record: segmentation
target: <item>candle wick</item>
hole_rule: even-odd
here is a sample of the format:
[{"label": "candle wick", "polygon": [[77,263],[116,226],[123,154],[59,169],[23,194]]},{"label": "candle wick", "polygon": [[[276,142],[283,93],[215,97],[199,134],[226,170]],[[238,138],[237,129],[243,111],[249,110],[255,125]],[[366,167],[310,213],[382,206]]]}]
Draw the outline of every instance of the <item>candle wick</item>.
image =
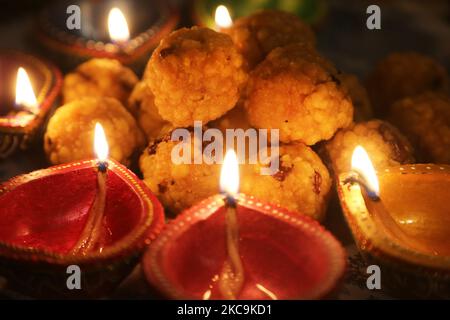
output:
[{"label": "candle wick", "polygon": [[242,288],[244,280],[244,274],[243,265],[239,253],[239,230],[237,218],[237,200],[231,195],[226,192],[224,201],[226,210],[225,217],[227,252],[228,256],[225,262],[219,277],[219,288],[224,298],[234,300]]},{"label": "candle wick", "polygon": [[365,191],[368,197],[373,201],[380,201],[380,198],[378,194],[374,191],[370,189],[367,182],[361,175],[356,172],[351,172],[342,182],[346,185],[350,184],[351,185],[357,184],[361,186]]},{"label": "candle wick", "polygon": [[34,106],[28,106],[21,103],[17,104],[15,104],[15,110],[12,110],[16,113],[18,113],[23,112],[33,116],[37,116],[39,112],[39,111],[38,107]]},{"label": "candle wick", "polygon": [[108,162],[106,161],[99,161],[97,165],[98,171],[104,173],[107,171],[108,167]]},{"label": "candle wick", "polygon": [[224,201],[227,208],[231,208],[235,209],[237,206],[237,200],[231,195],[227,193],[225,193],[225,199]]},{"label": "candle wick", "polygon": [[[88,213],[88,218],[83,230],[77,242],[74,246],[71,251],[72,254],[87,254],[88,251],[92,251],[99,242],[101,235],[102,221],[103,221],[106,202],[106,190],[108,161],[99,161],[97,165],[98,172],[97,173],[97,192],[93,203]],[[101,248],[97,249],[101,251]]]}]

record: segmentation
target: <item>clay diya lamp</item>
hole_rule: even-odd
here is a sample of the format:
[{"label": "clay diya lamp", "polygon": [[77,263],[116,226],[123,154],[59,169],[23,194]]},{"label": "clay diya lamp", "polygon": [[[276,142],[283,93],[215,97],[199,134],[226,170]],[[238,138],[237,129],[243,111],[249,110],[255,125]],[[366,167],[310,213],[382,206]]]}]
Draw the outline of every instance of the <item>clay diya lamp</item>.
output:
[{"label": "clay diya lamp", "polygon": [[346,262],[344,249],[333,236],[315,221],[298,213],[289,212],[279,206],[260,201],[251,196],[237,194],[239,176],[237,160],[230,150],[225,158],[221,176],[221,186],[225,194],[214,196],[185,211],[167,225],[156,241],[152,243],[143,258],[142,265],[145,274],[150,284],[166,297],[177,299],[313,299],[327,297],[336,286],[344,273]]},{"label": "clay diya lamp", "polygon": [[450,298],[450,219],[448,205],[450,194],[450,165],[419,164],[391,167],[376,173],[367,154],[362,147],[357,147],[352,158],[352,173],[341,174],[339,178],[338,193],[343,211],[359,248],[370,263],[379,265],[382,273],[382,283],[395,294],[404,297]]},{"label": "clay diya lamp", "polygon": [[[321,0],[287,1],[248,1],[226,0],[195,0],[192,5],[191,14],[194,24],[201,26],[205,26],[213,29],[216,28],[229,27],[230,25],[222,23],[227,21],[226,15],[235,19],[250,15],[260,10],[267,9],[272,9],[286,11],[297,15],[303,20],[314,25],[318,25],[324,18],[327,10],[325,1]],[[219,13],[219,20],[217,19]],[[226,9],[226,14],[224,14]]]},{"label": "clay diya lamp", "polygon": [[23,150],[28,148],[31,144],[42,137],[44,127],[49,114],[57,102],[57,98],[61,88],[62,78],[60,71],[54,65],[30,55],[14,51],[5,50],[0,52],[0,82],[1,86],[0,91],[0,159],[5,158],[9,156],[19,149]]},{"label": "clay diya lamp", "polygon": [[[161,39],[175,28],[179,20],[178,12],[168,1],[154,0],[143,1],[131,0],[117,2],[112,0],[102,1],[79,0],[58,1],[42,11],[36,23],[36,29],[38,44],[43,46],[48,51],[53,54],[55,59],[61,63],[69,70],[82,62],[91,58],[114,58],[137,70],[146,64],[151,53]],[[67,24],[77,22],[68,17],[79,12],[80,19],[80,30],[74,27],[68,28]]]},{"label": "clay diya lamp", "polygon": [[[162,207],[156,198],[142,182],[128,169],[115,161],[106,159],[107,145],[102,136],[102,130],[96,129],[98,159],[75,162],[52,167],[16,177],[0,185],[0,269],[0,273],[7,281],[7,287],[14,291],[41,298],[99,297],[111,292],[135,266],[140,257],[142,251],[157,235],[164,225],[164,215]],[[79,266],[81,273],[81,290],[69,290],[67,283],[69,275],[67,267],[73,265]]]}]

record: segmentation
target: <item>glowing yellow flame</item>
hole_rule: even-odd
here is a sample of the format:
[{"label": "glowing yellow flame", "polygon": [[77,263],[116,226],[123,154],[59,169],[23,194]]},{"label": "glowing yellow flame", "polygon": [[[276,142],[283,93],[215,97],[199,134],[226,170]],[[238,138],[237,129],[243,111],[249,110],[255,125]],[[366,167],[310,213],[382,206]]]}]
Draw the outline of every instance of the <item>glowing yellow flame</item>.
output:
[{"label": "glowing yellow flame", "polygon": [[20,106],[25,107],[31,112],[36,113],[37,111],[38,105],[36,97],[34,93],[33,88],[27,73],[25,69],[19,66],[17,73],[16,86],[16,92],[15,101],[16,105]]},{"label": "glowing yellow flame", "polygon": [[226,28],[231,27],[232,23],[233,23],[229,12],[226,6],[222,5],[220,5],[216,8],[215,13],[215,23],[218,28]]},{"label": "glowing yellow flame", "polygon": [[106,161],[108,157],[109,149],[108,143],[107,142],[105,133],[101,124],[100,123],[96,123],[95,127],[94,144],[94,149],[96,154],[99,161]]},{"label": "glowing yellow flame", "polygon": [[202,299],[205,300],[209,300],[211,296],[211,292],[212,293],[210,289],[208,289],[208,290],[204,292]]},{"label": "glowing yellow flame", "polygon": [[375,170],[369,157],[367,153],[363,147],[357,146],[354,150],[352,158],[351,166],[352,164],[352,170],[356,171],[363,178],[366,183],[368,188],[378,196],[379,194],[379,182]]},{"label": "glowing yellow flame", "polygon": [[117,42],[121,42],[129,40],[130,37],[128,25],[125,17],[120,9],[116,8],[112,8],[109,13],[108,20],[108,28],[110,37],[112,41]]},{"label": "glowing yellow flame", "polygon": [[238,160],[235,151],[231,149],[227,151],[225,156],[221,171],[220,182],[220,190],[230,196],[234,196],[238,193],[239,185],[239,171]]}]

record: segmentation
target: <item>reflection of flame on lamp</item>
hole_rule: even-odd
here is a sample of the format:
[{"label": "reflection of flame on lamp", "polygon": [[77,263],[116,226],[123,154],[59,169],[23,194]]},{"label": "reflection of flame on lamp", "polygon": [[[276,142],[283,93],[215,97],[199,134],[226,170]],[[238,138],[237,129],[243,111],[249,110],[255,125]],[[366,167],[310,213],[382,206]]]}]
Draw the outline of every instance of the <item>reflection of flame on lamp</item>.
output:
[{"label": "reflection of flame on lamp", "polygon": [[100,123],[96,123],[95,127],[94,144],[94,149],[98,159],[100,162],[104,162],[107,160],[109,151],[108,143],[107,142],[105,133],[101,124]]},{"label": "reflection of flame on lamp", "polygon": [[377,197],[379,196],[379,183],[376,174],[375,170],[369,157],[367,153],[363,147],[357,146],[354,150],[352,157],[351,166],[352,166],[352,170],[359,174],[363,181],[369,192],[373,194]]},{"label": "reflection of flame on lamp", "polygon": [[127,22],[125,17],[120,9],[116,8],[112,8],[109,13],[108,20],[108,28],[110,37],[112,41],[117,42],[123,42],[129,40],[130,36]]},{"label": "reflection of flame on lamp", "polygon": [[225,156],[221,171],[220,180],[220,190],[230,197],[234,197],[238,193],[239,185],[239,173],[238,160],[235,151],[231,149],[227,151]]},{"label": "reflection of flame on lamp", "polygon": [[223,5],[220,5],[216,8],[215,13],[215,22],[216,26],[218,29],[223,28],[227,28],[231,27],[232,23],[233,23],[227,7]]},{"label": "reflection of flame on lamp", "polygon": [[29,111],[35,114],[37,113],[38,105],[37,100],[35,95],[29,78],[27,73],[25,69],[20,66],[17,72],[15,104],[18,106],[25,107]]}]

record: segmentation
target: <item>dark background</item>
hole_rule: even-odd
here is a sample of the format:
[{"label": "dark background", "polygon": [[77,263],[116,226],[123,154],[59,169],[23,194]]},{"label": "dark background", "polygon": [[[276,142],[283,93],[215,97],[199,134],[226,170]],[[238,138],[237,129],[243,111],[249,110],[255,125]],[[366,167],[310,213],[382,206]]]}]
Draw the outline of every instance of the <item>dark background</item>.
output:
[{"label": "dark background", "polygon": [[[318,37],[318,45],[323,54],[332,60],[343,71],[356,73],[362,77],[366,76],[376,61],[393,51],[413,50],[432,55],[450,69],[450,0],[386,0],[382,1],[358,0],[325,0],[328,10],[327,15],[319,25],[315,26]],[[33,17],[44,7],[50,4],[56,0],[15,0],[0,0],[0,48],[10,48],[29,49],[26,38],[32,30],[31,23]],[[371,4],[376,4],[381,7],[382,15],[382,30],[369,31],[366,27],[366,7]],[[181,25],[191,25],[190,0],[170,0],[179,7],[182,14]],[[90,0],[95,3],[102,0]]]}]

